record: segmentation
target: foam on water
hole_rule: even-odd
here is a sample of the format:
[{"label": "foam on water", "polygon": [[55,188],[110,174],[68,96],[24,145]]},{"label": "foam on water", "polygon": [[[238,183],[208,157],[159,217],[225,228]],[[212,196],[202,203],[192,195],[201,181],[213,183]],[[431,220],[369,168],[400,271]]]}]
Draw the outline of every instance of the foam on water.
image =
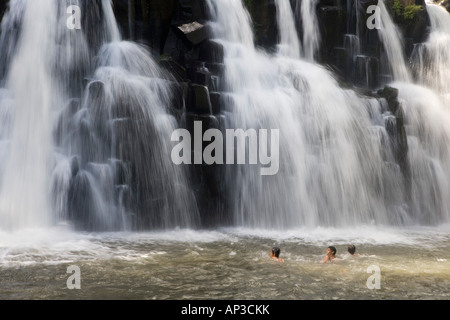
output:
[{"label": "foam on water", "polygon": [[449,239],[450,225],[444,225],[436,228],[428,227],[407,227],[402,229],[391,227],[384,227],[365,225],[354,228],[327,228],[323,227],[311,228],[299,228],[281,232],[276,230],[271,230],[239,228],[226,229],[226,232],[239,237],[248,238],[272,239],[275,241],[282,241],[306,244],[318,246],[329,245],[332,243],[343,245],[351,243],[377,245],[393,245],[422,246],[426,247],[435,245],[435,243],[442,243]]},{"label": "foam on water", "polygon": [[[190,248],[197,253],[203,251],[203,247],[212,245],[232,248],[235,243],[241,246],[249,246],[267,243],[283,243],[283,247],[295,245],[322,248],[332,244],[345,246],[352,243],[358,246],[390,246],[394,247],[403,246],[413,248],[432,249],[447,245],[450,238],[450,225],[444,225],[438,228],[426,227],[405,228],[400,230],[395,228],[382,228],[374,226],[363,226],[356,228],[307,228],[295,229],[283,232],[270,230],[239,228],[227,228],[215,231],[197,231],[188,229],[165,232],[123,233],[82,233],[73,231],[70,227],[61,226],[50,229],[24,229],[18,232],[0,232],[0,267],[7,268],[23,266],[68,264],[83,261],[98,261],[119,260],[139,262],[160,255],[172,255],[175,249]],[[232,250],[227,253],[231,256],[236,256],[236,250]],[[439,257],[441,263],[447,261],[444,257]],[[318,250],[318,257],[322,253]]]}]

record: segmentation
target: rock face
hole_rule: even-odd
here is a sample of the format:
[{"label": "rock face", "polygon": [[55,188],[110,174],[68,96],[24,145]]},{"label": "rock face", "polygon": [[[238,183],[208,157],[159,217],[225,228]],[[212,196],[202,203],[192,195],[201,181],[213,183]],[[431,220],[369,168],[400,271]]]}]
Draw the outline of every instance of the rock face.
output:
[{"label": "rock face", "polygon": [[398,89],[388,86],[378,91],[378,95],[382,98],[386,99],[389,111],[391,112],[394,117],[395,121],[386,120],[386,128],[391,140],[391,145],[394,153],[395,159],[399,166],[404,177],[405,185],[405,190],[409,193],[411,188],[410,181],[410,164],[408,160],[408,142],[404,122],[404,116],[403,109],[398,99]]},{"label": "rock face", "polygon": [[6,5],[7,5],[6,1],[1,1],[0,4],[0,21],[2,20],[4,13],[6,9]]},{"label": "rock face", "polygon": [[274,49],[277,43],[278,37],[278,33],[276,17],[276,8],[273,0],[243,0],[248,9],[252,19],[256,45],[262,47],[270,49]]}]

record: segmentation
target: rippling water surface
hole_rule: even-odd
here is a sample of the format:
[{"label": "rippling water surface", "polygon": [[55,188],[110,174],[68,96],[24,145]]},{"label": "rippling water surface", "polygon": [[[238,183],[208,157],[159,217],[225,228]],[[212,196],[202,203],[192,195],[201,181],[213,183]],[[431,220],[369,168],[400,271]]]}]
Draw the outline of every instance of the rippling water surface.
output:
[{"label": "rippling water surface", "polygon": [[[437,228],[389,229],[366,227],[345,230],[339,229],[292,230],[287,232],[241,229],[224,229],[212,231],[177,230],[158,233],[111,233],[93,234],[73,232],[64,228],[23,230],[17,233],[0,233],[0,299],[7,299],[186,299],[270,299],[275,300],[326,299],[450,299],[450,227]],[[72,265],[79,266],[81,273],[81,290],[71,290],[67,289],[67,268]],[[378,291],[368,289],[367,280],[371,275],[366,270],[374,264],[381,269],[381,287]],[[339,262],[323,265],[321,261],[328,245],[337,247]],[[272,246],[279,246],[286,263],[279,263],[269,259],[269,251]],[[345,254],[348,243],[355,244],[360,255],[356,258],[347,258]]]}]

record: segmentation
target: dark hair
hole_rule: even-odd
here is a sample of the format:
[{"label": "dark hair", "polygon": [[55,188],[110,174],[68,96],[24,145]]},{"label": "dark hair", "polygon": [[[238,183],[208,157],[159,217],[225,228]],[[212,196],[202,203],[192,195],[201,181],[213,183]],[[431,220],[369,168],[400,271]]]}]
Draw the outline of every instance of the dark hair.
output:
[{"label": "dark hair", "polygon": [[348,252],[353,255],[355,253],[356,249],[357,248],[353,245],[349,245],[348,248]]},{"label": "dark hair", "polygon": [[272,247],[272,252],[275,256],[276,257],[278,258],[280,254],[280,248],[276,247],[274,247],[273,249]]},{"label": "dark hair", "polygon": [[330,246],[328,247],[333,253],[333,255],[335,255],[337,251],[335,247],[334,246]]}]

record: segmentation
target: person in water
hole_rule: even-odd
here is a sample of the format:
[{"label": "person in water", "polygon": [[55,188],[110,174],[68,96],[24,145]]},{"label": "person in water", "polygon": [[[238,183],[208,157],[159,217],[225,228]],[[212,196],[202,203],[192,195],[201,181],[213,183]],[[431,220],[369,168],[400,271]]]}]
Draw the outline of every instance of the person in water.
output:
[{"label": "person in water", "polygon": [[280,253],[280,248],[276,247],[275,247],[271,249],[270,254],[271,258],[280,262],[284,262],[284,259],[282,259],[279,257]]},{"label": "person in water", "polygon": [[333,246],[329,246],[326,251],[326,255],[323,260],[323,263],[330,262],[332,262],[335,258],[336,260],[336,253],[337,251],[335,247]]},{"label": "person in water", "polygon": [[356,253],[356,247],[353,245],[349,245],[348,248],[348,252],[350,255],[354,256],[356,255],[355,251]]},{"label": "person in water", "polygon": [[346,257],[352,258],[353,257],[357,257],[360,255],[356,253],[356,247],[352,244],[348,246]]}]

